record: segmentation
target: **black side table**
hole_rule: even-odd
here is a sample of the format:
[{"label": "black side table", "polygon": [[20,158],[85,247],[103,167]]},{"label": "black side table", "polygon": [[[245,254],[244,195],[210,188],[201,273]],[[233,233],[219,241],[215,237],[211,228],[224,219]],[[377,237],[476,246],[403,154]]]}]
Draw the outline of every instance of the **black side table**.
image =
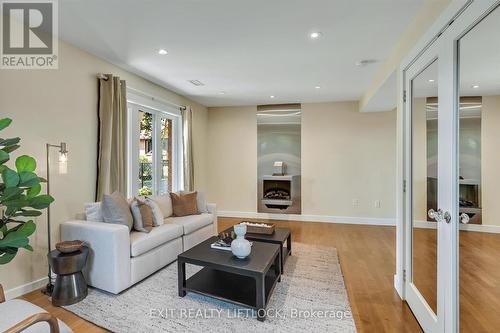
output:
[{"label": "black side table", "polygon": [[84,245],[80,250],[70,253],[63,253],[57,250],[54,250],[49,253],[47,257],[50,265],[53,271],[57,275],[54,288],[52,295],[52,305],[59,306],[70,305],[78,302],[82,300],[86,297],[88,292],[87,288],[87,284],[83,275],[82,271],[86,263],[89,249]]}]

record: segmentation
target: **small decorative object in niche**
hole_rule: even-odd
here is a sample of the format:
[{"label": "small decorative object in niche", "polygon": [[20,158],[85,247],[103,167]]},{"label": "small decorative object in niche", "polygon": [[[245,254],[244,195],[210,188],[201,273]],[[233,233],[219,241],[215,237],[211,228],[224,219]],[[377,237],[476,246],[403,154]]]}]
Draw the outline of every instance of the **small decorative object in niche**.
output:
[{"label": "small decorative object in niche", "polygon": [[285,175],[286,168],[286,164],[282,161],[275,161],[273,167],[273,175],[276,176],[281,176]]},{"label": "small decorative object in niche", "polygon": [[58,251],[62,253],[72,253],[77,251],[81,249],[81,248],[84,244],[84,242],[80,240],[73,240],[71,241],[65,241],[57,243],[55,246]]},{"label": "small decorative object in niche", "polygon": [[244,221],[240,224],[245,224],[247,227],[247,231],[248,233],[259,234],[265,234],[270,235],[274,233],[275,229],[275,224],[271,223],[260,223],[254,222]]},{"label": "small decorative object in niche", "polygon": [[251,243],[247,240],[244,237],[247,231],[247,224],[238,224],[233,227],[234,232],[237,236],[235,240],[232,241],[231,246],[231,251],[236,257],[240,259],[244,259],[250,255],[251,249]]}]

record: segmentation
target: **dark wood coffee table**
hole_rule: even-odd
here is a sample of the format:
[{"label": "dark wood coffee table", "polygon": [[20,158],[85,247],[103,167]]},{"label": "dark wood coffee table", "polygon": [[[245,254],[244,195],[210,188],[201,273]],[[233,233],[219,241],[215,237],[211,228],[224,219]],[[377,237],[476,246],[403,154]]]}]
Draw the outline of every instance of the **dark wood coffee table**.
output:
[{"label": "dark wood coffee table", "polygon": [[[247,233],[245,236],[245,238],[251,241],[255,241],[276,244],[280,245],[281,261],[281,272],[284,273],[284,265],[287,259],[292,253],[292,247],[291,232],[289,228],[279,227],[275,227],[274,233],[270,235],[263,234]],[[230,227],[223,232],[231,232],[234,227]]]},{"label": "dark wood coffee table", "polygon": [[[216,241],[218,237],[213,237],[178,255],[178,291],[180,297],[184,297],[188,291],[204,295],[256,310],[258,320],[264,321],[266,313],[265,309],[276,284],[281,280],[280,247],[276,244],[253,242],[251,254],[245,259],[239,259],[234,256],[231,251],[213,249],[209,246]],[[186,272],[185,267],[186,263],[204,267],[201,270],[186,280]]]}]

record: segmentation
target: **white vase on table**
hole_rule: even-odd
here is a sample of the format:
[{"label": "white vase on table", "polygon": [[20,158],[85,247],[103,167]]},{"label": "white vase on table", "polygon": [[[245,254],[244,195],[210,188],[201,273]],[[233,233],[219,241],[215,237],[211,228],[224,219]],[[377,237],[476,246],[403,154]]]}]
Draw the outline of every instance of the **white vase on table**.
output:
[{"label": "white vase on table", "polygon": [[246,258],[251,252],[251,245],[249,241],[244,238],[247,231],[247,226],[244,224],[238,224],[233,227],[234,232],[238,237],[231,242],[231,248],[232,252],[237,258],[242,259]]}]

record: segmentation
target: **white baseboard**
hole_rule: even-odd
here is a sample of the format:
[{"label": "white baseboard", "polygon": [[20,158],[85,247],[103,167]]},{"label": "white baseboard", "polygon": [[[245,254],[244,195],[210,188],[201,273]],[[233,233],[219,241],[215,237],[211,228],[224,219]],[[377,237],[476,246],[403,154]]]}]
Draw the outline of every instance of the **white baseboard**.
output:
[{"label": "white baseboard", "polygon": [[404,300],[403,284],[404,282],[400,278],[398,274],[394,274],[394,287],[396,290],[396,291],[402,300]]},{"label": "white baseboard", "polygon": [[[490,225],[467,224],[460,224],[460,230],[463,231],[484,232],[487,233],[500,233],[500,226]],[[424,221],[416,221],[415,223],[415,227],[420,228],[432,229],[436,229],[438,225],[434,222]]]},{"label": "white baseboard", "polygon": [[358,217],[333,216],[319,215],[288,214],[261,213],[251,212],[225,211],[218,211],[218,216],[223,217],[246,218],[268,219],[275,220],[310,222],[319,222],[330,223],[349,224],[368,225],[391,226],[396,226],[396,218],[380,218]]},{"label": "white baseboard", "polygon": [[7,300],[13,299],[40,288],[44,286],[48,283],[48,277],[44,277],[44,278],[39,279],[23,285],[10,289],[5,291],[5,296]]}]

